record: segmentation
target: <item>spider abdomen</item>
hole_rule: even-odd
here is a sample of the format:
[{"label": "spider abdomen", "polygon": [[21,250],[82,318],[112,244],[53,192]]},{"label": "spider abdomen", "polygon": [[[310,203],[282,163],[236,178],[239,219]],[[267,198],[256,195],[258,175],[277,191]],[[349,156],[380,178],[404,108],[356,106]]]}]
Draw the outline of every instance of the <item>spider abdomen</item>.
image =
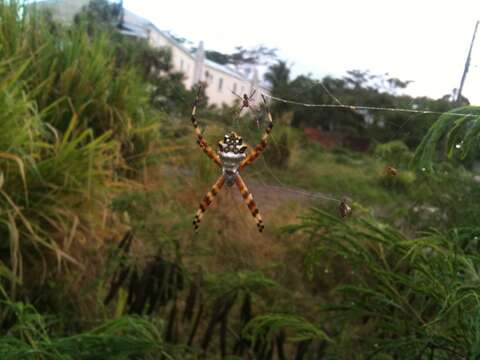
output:
[{"label": "spider abdomen", "polygon": [[238,169],[243,160],[246,158],[245,152],[247,148],[243,141],[241,137],[234,132],[229,133],[231,134],[226,134],[223,141],[219,141],[219,154],[222,164],[222,168],[225,178],[227,186],[231,186],[235,183],[235,179],[238,173]]},{"label": "spider abdomen", "polygon": [[245,158],[245,154],[236,154],[232,152],[225,152],[227,153],[220,152],[219,154],[222,162],[222,170],[225,177],[227,186],[232,186],[235,182],[235,178],[238,173],[238,169],[241,163]]}]

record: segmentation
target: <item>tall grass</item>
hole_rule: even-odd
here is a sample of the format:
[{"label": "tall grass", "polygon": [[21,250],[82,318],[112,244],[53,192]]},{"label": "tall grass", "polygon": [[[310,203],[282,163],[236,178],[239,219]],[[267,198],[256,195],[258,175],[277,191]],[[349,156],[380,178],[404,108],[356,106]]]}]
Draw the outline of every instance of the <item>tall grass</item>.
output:
[{"label": "tall grass", "polygon": [[6,334],[0,340],[0,357],[5,360],[28,359],[102,359],[128,359],[132,356],[139,357],[146,359],[170,358],[167,352],[157,325],[139,317],[122,317],[105,323],[89,331],[70,336],[52,335],[52,329],[56,319],[47,318],[38,313],[32,306],[21,303],[4,302],[3,306],[7,308],[9,316],[14,320]]},{"label": "tall grass", "polygon": [[[100,33],[90,37],[83,25],[65,28],[37,14],[24,4],[14,1],[0,1],[0,208],[0,235],[4,240],[0,248],[0,255],[2,284],[7,287],[10,297],[27,296],[29,284],[44,284],[49,273],[61,274],[63,264],[73,264],[77,270],[88,268],[88,262],[101,261],[101,250],[105,238],[115,233],[102,223],[109,200],[116,185],[126,186],[120,170],[134,166],[134,162],[143,158],[155,133],[152,120],[148,119],[149,109],[147,88],[133,66],[119,67],[115,60],[115,44],[108,34]],[[91,256],[92,249],[97,249],[97,256]],[[86,252],[90,252],[89,258],[83,257]]]},{"label": "tall grass", "polygon": [[341,341],[331,348],[332,353],[353,356],[353,351],[358,351],[366,357],[389,356],[404,358],[477,358],[479,354],[479,311],[480,300],[478,265],[480,261],[477,250],[478,238],[478,228],[465,228],[445,233],[433,231],[414,238],[408,237],[388,225],[369,218],[355,218],[345,221],[316,208],[309,215],[304,217],[301,225],[290,227],[289,231],[302,231],[310,237],[310,244],[305,254],[306,271],[315,279],[324,276],[327,268],[335,279],[336,301],[322,309],[333,317],[330,334]]}]

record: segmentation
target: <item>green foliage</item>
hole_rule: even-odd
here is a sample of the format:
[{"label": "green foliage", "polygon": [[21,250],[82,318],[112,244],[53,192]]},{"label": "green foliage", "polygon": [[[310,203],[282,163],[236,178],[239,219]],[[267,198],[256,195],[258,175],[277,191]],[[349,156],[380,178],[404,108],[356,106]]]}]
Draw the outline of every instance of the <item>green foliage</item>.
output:
[{"label": "green foliage", "polygon": [[[185,352],[208,354],[227,356],[227,337],[233,354],[249,351],[259,358],[276,348],[280,359],[285,339],[298,344],[297,359],[310,342],[321,345],[330,358],[368,356],[408,358],[475,358],[480,356],[480,329],[478,278],[480,235],[478,226],[479,188],[469,173],[444,164],[418,174],[400,170],[397,176],[379,175],[384,163],[365,155],[339,150],[330,153],[298,140],[300,130],[277,129],[269,141],[260,177],[263,181],[270,174],[293,187],[284,191],[322,199],[338,199],[344,195],[376,205],[375,212],[387,218],[392,205],[408,220],[407,235],[382,222],[360,215],[369,212],[356,202],[353,215],[344,221],[334,214],[338,203],[331,201],[330,213],[315,208],[299,225],[288,228],[299,237],[287,245],[270,232],[264,236],[268,247],[227,230],[221,246],[230,249],[233,241],[239,240],[231,259],[247,249],[260,257],[248,260],[250,271],[240,268],[244,260],[225,265],[225,255],[208,243],[208,268],[236,268],[236,272],[212,272],[192,280],[188,268],[197,265],[196,251],[189,248],[190,233],[180,233],[191,224],[185,213],[190,211],[195,185],[217,177],[219,172],[204,155],[183,143],[193,130],[165,121],[162,141],[173,146],[160,150],[168,156],[167,170],[152,169],[155,187],[161,183],[165,192],[123,192],[111,202],[113,185],[125,185],[121,169],[130,169],[149,152],[153,140],[157,139],[155,107],[171,114],[190,112],[195,93],[184,88],[181,74],[172,72],[170,52],[149,47],[147,42],[112,34],[120,15],[104,1],[95,1],[70,28],[30,15],[15,2],[0,1],[0,213],[0,292],[14,299],[29,299],[40,306],[48,297],[64,298],[61,279],[64,261],[88,268],[74,274],[76,279],[102,268],[105,244],[91,241],[112,235],[108,228],[119,216],[128,219],[129,233],[138,237],[130,253],[117,256],[110,289],[118,303],[94,309],[108,317],[115,312],[116,319],[88,330],[79,313],[67,320],[42,316],[30,305],[6,302],[1,319],[5,334],[0,341],[0,358],[78,359],[168,358],[165,341],[187,344]],[[330,92],[347,104],[428,109],[441,112],[451,107],[447,101],[395,95],[409,83],[353,70],[344,79],[324,78],[321,82],[304,75],[291,80],[288,65],[281,61],[270,68],[266,78],[273,86],[273,95],[303,102],[335,104]],[[398,140],[377,146],[375,155],[395,167],[406,167],[412,156],[407,148],[417,144],[433,120],[393,112],[374,114],[367,125],[365,116],[353,111],[307,109],[280,103],[274,106],[275,115],[293,113],[294,126],[306,125],[355,134],[367,134],[381,141]],[[467,116],[442,115],[428,133],[414,158],[418,166],[429,169],[444,141],[448,158],[465,161],[477,151],[479,109],[472,107],[458,109]],[[270,50],[260,47],[251,51],[243,49],[222,60],[257,64]],[[272,253],[286,262],[274,281],[255,268],[256,261],[268,266]],[[261,133],[251,121],[237,125],[250,144],[257,142]],[[120,317],[127,311],[156,314],[168,319],[166,327],[139,317]],[[423,208],[436,214],[435,219],[415,222],[413,212]],[[232,211],[219,216],[241,229],[240,215]],[[273,219],[278,203],[266,196],[268,217]],[[309,283],[304,283],[293,265],[303,262]],[[211,139],[223,130],[213,120],[206,137]],[[415,235],[415,229],[433,226],[442,229]],[[233,111],[230,107],[220,114],[231,124]],[[109,281],[95,277],[89,289]],[[193,164],[200,174],[190,186]],[[52,283],[52,295],[44,293],[44,283]],[[38,285],[41,300],[33,295],[32,284]],[[219,350],[208,350],[209,343],[219,345]],[[211,232],[210,240],[217,240],[220,234]],[[190,252],[186,256],[180,252],[184,245]],[[49,310],[62,312],[49,302]],[[140,253],[149,254],[137,264]],[[293,355],[291,343],[285,353]],[[96,231],[102,217],[102,231]],[[65,321],[72,329],[61,328]],[[110,203],[113,214],[105,211]]]},{"label": "green foliage", "polygon": [[94,139],[90,130],[78,131],[78,117],[73,117],[65,134],[60,134],[54,128],[45,126],[36,110],[35,103],[27,98],[23,90],[24,83],[19,79],[26,71],[23,65],[13,71],[7,72],[12,63],[4,62],[0,67],[0,72],[4,75],[0,80],[0,109],[2,109],[0,117],[0,203],[3,210],[0,214],[0,232],[5,240],[2,245],[2,250],[11,250],[2,252],[1,259],[3,263],[8,264],[14,276],[18,277],[12,284],[12,296],[15,288],[15,282],[22,280],[23,259],[32,255],[31,250],[32,246],[42,253],[46,250],[55,252],[60,259],[64,258],[73,261],[54,241],[53,233],[65,227],[74,219],[76,209],[81,207],[78,203],[69,200],[72,195],[85,196],[84,209],[88,204],[88,199],[95,195],[101,199],[100,192],[108,174],[106,164],[112,160],[106,152],[112,150],[111,144],[107,142],[105,136]]},{"label": "green foliage", "polygon": [[[361,353],[368,356],[387,354],[404,358],[422,357],[427,354],[435,354],[435,357],[474,358],[478,356],[478,327],[477,323],[479,302],[478,278],[477,269],[480,259],[475,248],[478,238],[475,231],[465,229],[447,233],[431,232],[415,238],[410,238],[389,226],[369,218],[354,218],[344,221],[321,210],[315,208],[310,214],[304,217],[301,225],[290,227],[289,231],[303,231],[309,234],[311,243],[306,252],[306,262],[316,277],[320,275],[325,258],[334,258],[336,267],[340,271],[336,275],[338,300],[326,308],[335,316],[336,332],[348,334],[349,329],[364,327],[362,341],[358,342],[351,338],[353,348],[360,349]],[[340,342],[336,351],[342,349]]]},{"label": "green foliage", "polygon": [[[347,72],[347,76],[340,78],[325,77],[321,80],[317,80],[308,75],[300,75],[290,80],[290,70],[285,62],[281,61],[270,66],[265,78],[272,86],[272,95],[301,103],[339,105],[337,104],[379,107],[411,109],[421,109],[442,112],[450,110],[453,106],[446,97],[436,100],[423,97],[414,98],[406,95],[397,95],[398,90],[408,86],[409,81],[403,81],[383,75],[373,75],[367,71],[353,70]],[[292,114],[292,125],[296,127],[310,126],[329,131],[336,131],[356,136],[360,135],[366,136],[379,142],[386,142],[397,138],[412,148],[417,146],[436,118],[432,115],[412,115],[407,113],[378,111],[365,113],[348,109],[320,108],[312,108],[279,102],[274,104],[273,109],[277,117],[286,114]]]},{"label": "green foliage", "polygon": [[270,141],[269,145],[264,154],[266,161],[269,165],[277,167],[286,167],[290,156],[290,148],[292,144],[289,141],[289,137],[286,131],[279,136],[278,140]]},{"label": "green foliage", "polygon": [[395,140],[387,143],[377,145],[374,151],[374,156],[376,156],[383,160],[389,164],[396,167],[407,167],[412,159],[413,155],[405,143],[400,140]]},{"label": "green foliage", "polygon": [[154,48],[149,44],[148,40],[128,37],[120,37],[116,43],[116,56],[117,66],[121,68],[126,66],[137,68],[148,86],[150,104],[156,108],[171,114],[176,114],[187,115],[191,111],[191,107],[194,101],[197,89],[187,90],[183,82],[184,77],[183,73],[173,71],[171,50],[168,48]]},{"label": "green foliage", "polygon": [[251,271],[241,271],[239,272],[225,273],[209,279],[209,287],[212,294],[222,295],[239,291],[245,291],[251,293],[261,294],[278,286],[276,282],[265,276],[262,272],[258,271],[253,272]]},{"label": "green foliage", "polygon": [[92,0],[83,8],[81,12],[75,15],[74,21],[77,23],[84,22],[88,23],[90,32],[93,32],[100,27],[104,27],[108,30],[112,30],[121,25],[122,17],[122,3],[113,3],[106,0]]},{"label": "green foliage", "polygon": [[10,62],[10,69],[20,68],[17,59],[30,62],[22,74],[21,79],[30,99],[34,100],[38,109],[47,113],[43,119],[61,131],[65,131],[73,115],[78,115],[81,129],[91,128],[97,136],[114,128],[114,135],[122,142],[128,142],[137,129],[148,124],[143,109],[147,109],[148,99],[146,91],[135,69],[125,67],[120,70],[115,67],[114,54],[115,48],[112,44],[112,37],[105,32],[99,31],[94,37],[90,37],[82,24],[66,29],[61,27],[27,9],[20,10],[16,2],[2,2],[0,4],[0,15],[4,20],[0,25],[0,34],[5,44],[11,44],[0,49],[0,59]]},{"label": "green foliage", "polygon": [[238,46],[235,48],[235,52],[228,54],[221,53],[217,51],[211,51],[209,50],[205,51],[206,58],[210,60],[214,61],[220,64],[232,64],[237,66],[242,65],[263,65],[274,59],[278,56],[276,55],[277,49],[269,48],[264,45],[258,45],[248,49]]},{"label": "green foliage", "polygon": [[321,340],[331,340],[319,327],[298,316],[283,314],[267,314],[258,316],[251,320],[246,326],[243,331],[243,335],[252,342],[254,342],[258,339],[268,339],[287,331],[291,334],[288,340],[295,342],[318,339]]},{"label": "green foliage", "polygon": [[410,211],[410,215],[407,220],[411,225],[416,227],[421,224],[420,228],[426,228],[433,227],[441,229],[450,229],[458,227],[466,227],[478,224],[478,216],[480,209],[480,188],[470,172],[447,163],[441,163],[435,166],[435,173],[427,170],[421,171],[416,174],[417,179],[411,195],[418,207],[413,207]]},{"label": "green foliage", "polygon": [[401,171],[396,174],[398,175],[392,175],[385,171],[379,176],[379,181],[380,185],[388,189],[393,190],[399,192],[408,192],[414,184],[416,179],[415,173],[408,171]]},{"label": "green foliage", "polygon": [[[452,110],[440,116],[437,121],[433,124],[417,149],[412,163],[419,168],[433,169],[434,163],[438,161],[439,155],[444,155],[449,159],[457,159],[464,160],[469,156],[476,156],[479,150],[478,141],[480,134],[480,107],[472,106],[467,106]],[[466,114],[464,116],[457,114]]]},{"label": "green foliage", "polygon": [[147,91],[150,104],[156,108],[171,113],[188,114],[195,97],[195,91],[187,90],[183,83],[184,75],[180,72],[174,72],[170,48],[166,47],[157,48],[150,45],[148,40],[129,36],[123,36],[117,33],[117,27],[122,28],[122,3],[114,3],[104,0],[94,0],[79,13],[75,18],[78,27],[84,30],[94,39],[108,32],[111,51],[113,51],[118,75],[128,69],[136,69],[143,79],[143,89]]},{"label": "green foliage", "polygon": [[3,302],[16,320],[5,335],[0,339],[0,355],[2,359],[93,359],[127,359],[131,356],[141,356],[146,359],[153,359],[163,355],[169,358],[162,340],[161,334],[154,324],[138,317],[124,317],[109,321],[89,331],[70,336],[51,336],[49,320],[37,312],[32,306],[21,303]]},{"label": "green foliage", "polygon": [[[292,94],[291,94],[289,85],[290,79],[290,69],[285,61],[279,61],[275,64],[272,64],[267,71],[264,76],[265,80],[271,85],[272,89],[272,95],[281,98],[290,98]],[[289,106],[281,102],[275,102],[272,107],[272,112],[275,117],[277,117],[288,110]]]},{"label": "green foliage", "polygon": [[[93,231],[99,223],[94,214],[105,205],[114,179],[116,184],[121,184],[123,180],[116,171],[127,163],[131,166],[144,157],[149,143],[155,138],[151,120],[145,117],[150,112],[145,84],[134,67],[117,67],[111,37],[100,31],[91,38],[81,25],[63,28],[45,18],[28,13],[31,8],[24,8],[14,1],[0,1],[0,35],[2,42],[0,49],[0,175],[0,232],[3,241],[0,254],[0,260],[9,271],[2,272],[7,279],[1,284],[10,286],[9,296],[28,295],[28,286],[32,283],[42,285],[50,271],[60,273],[56,268],[66,260],[78,267],[83,248],[93,245],[87,239],[97,239]],[[76,249],[74,257],[69,251]],[[82,238],[82,245],[75,240]]]}]

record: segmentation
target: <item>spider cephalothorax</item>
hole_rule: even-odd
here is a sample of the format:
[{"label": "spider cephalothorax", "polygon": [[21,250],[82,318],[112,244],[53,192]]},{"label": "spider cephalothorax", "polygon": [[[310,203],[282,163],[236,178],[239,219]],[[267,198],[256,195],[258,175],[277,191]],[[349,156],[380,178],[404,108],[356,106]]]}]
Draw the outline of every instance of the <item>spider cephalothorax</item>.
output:
[{"label": "spider cephalothorax", "polygon": [[243,142],[242,137],[238,135],[233,131],[225,135],[223,140],[218,142],[219,148],[219,154],[222,164],[222,170],[225,177],[226,182],[227,186],[231,186],[235,183],[235,179],[238,174],[239,167],[242,162],[246,157],[245,151],[247,150],[247,146]]},{"label": "spider cephalothorax", "polygon": [[[199,98],[198,94],[192,110],[191,120],[196,132],[197,142],[206,155],[214,161],[218,166],[222,168],[222,174],[217,181],[206,195],[200,204],[194,219],[193,224],[196,231],[204,213],[224,184],[225,182],[229,186],[236,184],[244,200],[256,221],[258,230],[262,232],[264,227],[263,222],[252,196],[239,173],[242,169],[253,162],[261,153],[265,148],[267,144],[267,139],[273,127],[273,121],[270,113],[267,107],[269,123],[265,131],[259,144],[255,147],[253,151],[246,155],[247,146],[243,142],[242,137],[233,132],[225,135],[223,140],[218,142],[219,148],[218,154],[207,143],[200,130],[196,118],[196,110]],[[262,93],[262,98],[266,106],[265,98]],[[199,88],[199,95],[201,90]]]}]

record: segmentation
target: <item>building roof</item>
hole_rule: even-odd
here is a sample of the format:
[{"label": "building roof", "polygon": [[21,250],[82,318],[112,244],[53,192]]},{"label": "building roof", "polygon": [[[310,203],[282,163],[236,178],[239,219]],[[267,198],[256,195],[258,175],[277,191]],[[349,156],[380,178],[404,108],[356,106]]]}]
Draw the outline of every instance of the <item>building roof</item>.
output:
[{"label": "building roof", "polygon": [[121,32],[127,35],[135,36],[141,38],[148,38],[148,28],[153,25],[147,20],[140,17],[125,9],[123,11],[123,17],[121,26]]}]

